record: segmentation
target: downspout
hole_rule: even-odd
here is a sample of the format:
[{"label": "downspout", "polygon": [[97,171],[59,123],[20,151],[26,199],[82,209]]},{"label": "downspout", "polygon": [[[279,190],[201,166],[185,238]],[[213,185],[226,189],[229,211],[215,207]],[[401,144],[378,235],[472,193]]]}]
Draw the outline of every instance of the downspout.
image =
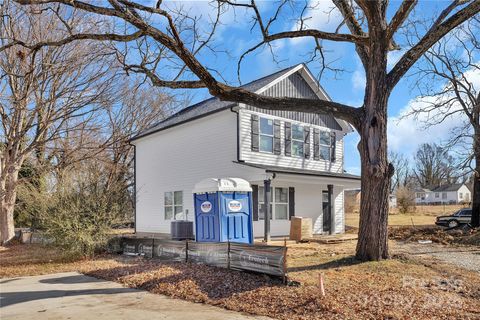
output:
[{"label": "downspout", "polygon": [[134,220],[134,232],[136,235],[137,231],[137,223],[136,225],[137,219],[137,191],[136,193],[137,189],[136,183],[137,179],[137,168],[136,163],[137,165],[136,152],[136,145],[135,145],[130,142],[129,143],[133,148],[134,152],[133,159],[134,175],[133,188],[133,200]]},{"label": "downspout", "polygon": [[237,105],[235,106],[230,108],[231,112],[236,113],[236,141],[237,139],[236,146],[236,161],[238,162],[242,162],[244,161],[240,159],[240,116],[239,111],[240,107]]}]

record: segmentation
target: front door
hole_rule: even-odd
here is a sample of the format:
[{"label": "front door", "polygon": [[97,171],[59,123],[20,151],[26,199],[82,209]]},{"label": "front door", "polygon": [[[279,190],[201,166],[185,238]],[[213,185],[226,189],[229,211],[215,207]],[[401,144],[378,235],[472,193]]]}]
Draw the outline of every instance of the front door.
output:
[{"label": "front door", "polygon": [[329,194],[328,191],[322,191],[322,202],[323,222],[323,232],[330,232],[331,225],[330,206],[328,194]]}]

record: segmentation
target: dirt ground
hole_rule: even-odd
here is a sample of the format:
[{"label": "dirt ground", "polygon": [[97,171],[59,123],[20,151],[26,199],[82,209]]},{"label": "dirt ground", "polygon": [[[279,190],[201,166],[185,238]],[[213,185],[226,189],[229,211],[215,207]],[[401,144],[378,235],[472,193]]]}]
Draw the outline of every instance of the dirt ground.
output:
[{"label": "dirt ground", "polygon": [[[153,260],[115,256],[100,256],[96,260],[74,261],[59,261],[56,250],[32,245],[20,245],[4,248],[0,252],[0,278],[34,274],[44,274],[62,271],[77,271],[98,278],[115,281],[127,287],[136,288],[187,300],[215,305],[231,310],[283,319],[480,319],[480,278],[478,272],[454,265],[434,254],[446,249],[433,244],[432,253],[420,253],[412,242],[393,241],[389,242],[393,259],[377,262],[360,263],[354,259],[355,241],[328,245],[315,243],[291,244],[288,249],[288,260],[289,286],[283,285],[280,280],[265,276],[201,265],[178,263],[163,263]],[[479,247],[450,245],[446,256],[460,253],[467,248],[474,254]],[[319,275],[323,277],[326,295],[322,297],[319,287]]]}]

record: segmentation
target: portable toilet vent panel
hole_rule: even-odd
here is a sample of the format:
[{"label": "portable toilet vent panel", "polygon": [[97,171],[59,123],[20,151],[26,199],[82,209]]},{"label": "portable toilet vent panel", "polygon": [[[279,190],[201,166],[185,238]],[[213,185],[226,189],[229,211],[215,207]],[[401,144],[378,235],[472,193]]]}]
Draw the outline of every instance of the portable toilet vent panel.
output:
[{"label": "portable toilet vent panel", "polygon": [[237,178],[209,178],[202,181],[195,185],[193,192],[194,196],[195,212],[196,238],[196,242],[227,242],[227,241],[253,244],[252,203],[252,190],[248,181]]}]

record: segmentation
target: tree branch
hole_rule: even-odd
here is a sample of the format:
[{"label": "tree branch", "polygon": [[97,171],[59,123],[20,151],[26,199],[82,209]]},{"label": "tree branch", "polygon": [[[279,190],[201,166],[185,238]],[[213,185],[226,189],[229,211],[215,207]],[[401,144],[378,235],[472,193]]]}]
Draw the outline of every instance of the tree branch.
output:
[{"label": "tree branch", "polygon": [[[398,82],[403,76],[427,50],[450,31],[480,12],[480,1],[474,1],[469,5],[462,9],[443,22],[438,24],[440,17],[444,16],[443,12],[437,21],[415,46],[406,52],[389,73],[387,76],[387,82],[388,90],[392,90]],[[448,11],[449,13],[453,10],[452,5],[450,5],[444,12]]]},{"label": "tree branch", "polygon": [[400,26],[403,24],[408,17],[411,11],[415,6],[417,4],[417,0],[404,0],[392,19],[388,27],[388,38],[391,39]]},{"label": "tree branch", "polygon": [[72,42],[78,40],[90,40],[103,41],[107,40],[121,42],[128,42],[139,38],[145,35],[142,31],[138,31],[129,35],[111,34],[108,33],[104,34],[76,34],[65,38],[60,40],[52,41],[45,41],[39,42],[35,44],[28,44],[20,40],[15,40],[1,47],[0,48],[0,52],[1,52],[13,46],[19,45],[29,49],[33,51],[37,51],[43,47],[48,46],[52,47],[57,46],[61,46]]}]

